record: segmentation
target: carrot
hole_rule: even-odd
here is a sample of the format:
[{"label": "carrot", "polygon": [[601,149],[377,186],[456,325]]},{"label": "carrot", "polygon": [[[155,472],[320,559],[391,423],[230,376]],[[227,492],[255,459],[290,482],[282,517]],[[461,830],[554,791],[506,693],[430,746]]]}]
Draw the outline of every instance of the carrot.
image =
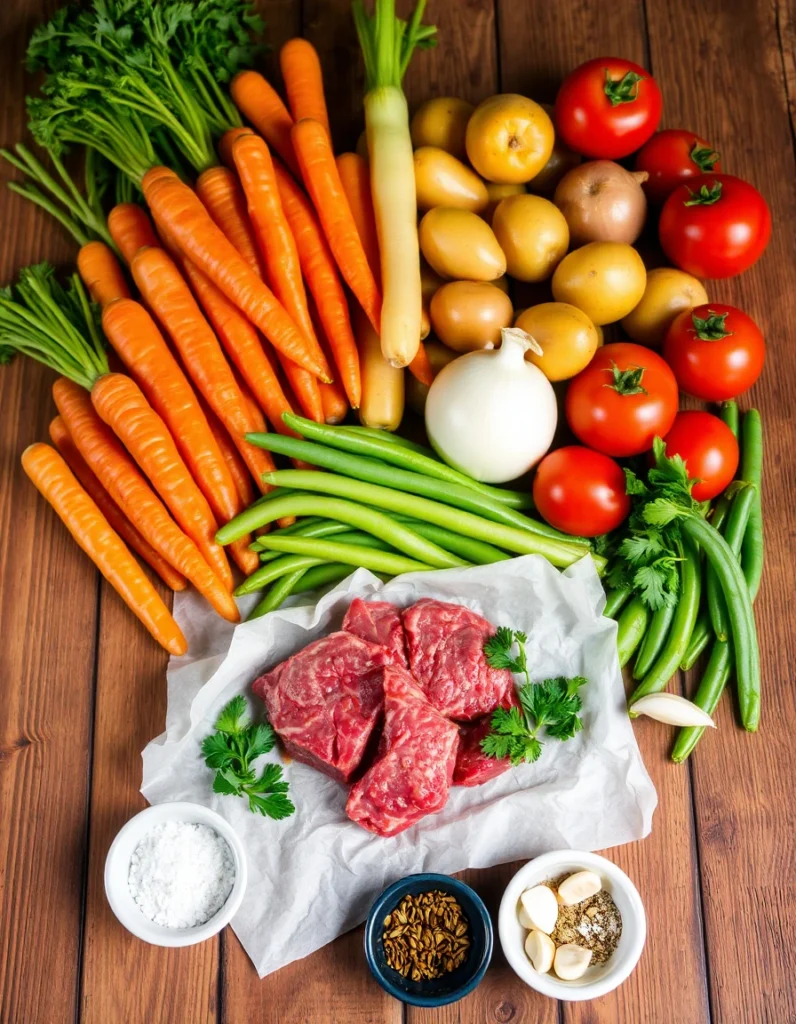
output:
[{"label": "carrot", "polygon": [[154,638],[172,655],[179,656],[188,651],[185,638],[163,601],[116,531],[111,526],[91,496],[83,489],[59,453],[45,443],[35,443],[24,450],[21,460],[24,471],[56,512],[75,540]]},{"label": "carrot", "polygon": [[122,511],[162,557],[189,580],[222,616],[233,622],[239,621],[239,613],[232,597],[202,556],[196,546],[172,520],[165,507],[121,445],[96,412],[86,391],[66,378],[59,378],[53,386],[53,394],[58,411],[82,456]]},{"label": "carrot", "polygon": [[226,556],[214,540],[218,526],[206,499],[196,484],[180,455],[166,424],[152,408],[138,385],[127,375],[110,373],[99,378],[92,389],[91,400],[101,419],[111,428],[144,473],[183,531],[196,545],[204,558],[220,580],[231,588],[232,577]]},{"label": "carrot", "polygon": [[281,164],[275,163],[274,167],[281,203],[296,244],[302,271],[315,302],[320,323],[333,354],[338,371],[349,401],[354,408],[358,408],[361,397],[361,387],[359,358],[352,328],[346,295],[332,254],[312,205],[307,197]]},{"label": "carrot", "polygon": [[367,427],[395,431],[399,426],[404,412],[405,396],[405,370],[393,366],[383,357],[379,337],[362,311],[357,308],[353,313],[362,371],[362,402],[359,410],[360,420]]},{"label": "carrot", "polygon": [[330,247],[341,273],[376,330],[380,330],[381,296],[362,245],[351,210],[341,183],[331,147],[331,142],[322,125],[311,119],[305,119],[294,126],[291,135],[304,182],[311,197]]},{"label": "carrot", "polygon": [[343,422],[348,411],[349,406],[345,393],[337,382],[329,384],[321,384],[320,389],[324,420],[327,424],[338,424]]},{"label": "carrot", "polygon": [[162,248],[148,247],[139,251],[132,263],[133,278],[142,296],[155,313],[168,334],[195,386],[226,428],[252,474],[264,490],[269,490],[268,485],[262,484],[262,474],[272,471],[274,465],[271,456],[245,441],[245,434],[264,424],[261,412],[257,419],[248,414],[240,390],[216,336],[198,306],[194,297],[175,263]]},{"label": "carrot", "polygon": [[[220,138],[217,145],[218,152],[222,163],[228,170],[235,171],[235,167],[234,160],[232,156],[232,146],[239,136],[253,134],[252,129],[245,127],[233,127],[224,132]],[[275,150],[279,152],[278,147],[272,145]]]},{"label": "carrot", "polygon": [[242,510],[234,482],[188,380],[148,312],[138,303],[131,300],[120,300],[105,308],[102,319],[103,329],[108,340],[145,393],[151,405],[167,424],[180,453],[219,521],[226,523]]},{"label": "carrot", "polygon": [[186,586],[186,579],[163,559],[125,516],[97,478],[80,453],[60,416],[55,416],[51,422],[49,428],[50,437],[63,458],[89,496],[95,503],[110,525],[127,545],[150,565],[168,587],[175,591],[183,591]]},{"label": "carrot", "polygon": [[298,176],[299,172],[290,133],[294,122],[290,113],[278,94],[263,76],[257,72],[248,70],[237,73],[230,85],[230,93],[238,109],[255,127],[293,172]]},{"label": "carrot", "polygon": [[217,166],[209,169],[201,174],[196,183],[196,192],[213,220],[255,273],[264,278],[262,262],[253,230],[246,210],[246,200],[237,177],[233,171],[224,167]]},{"label": "carrot", "polygon": [[326,103],[324,95],[322,71],[318,54],[313,45],[305,39],[296,37],[283,44],[279,55],[280,67],[291,113],[294,121],[298,121],[304,118],[313,118],[321,124],[331,139],[331,134]]},{"label": "carrot", "polygon": [[77,259],[78,271],[89,292],[92,299],[103,307],[114,299],[130,297],[130,292],[117,258],[109,246],[100,241],[92,241],[81,247]]},{"label": "carrot", "polygon": [[434,377],[434,373],[425,348],[421,340],[415,356],[408,366],[409,370],[416,379],[428,387],[433,383]]},{"label": "carrot", "polygon": [[145,196],[157,223],[163,224],[185,256],[190,257],[266,336],[276,349],[308,371],[326,380],[332,378],[325,361],[312,351],[289,315],[270,290],[256,275],[215,224],[193,191],[174,177],[164,177],[157,168],[152,176],[147,172],[142,182]]},{"label": "carrot", "polygon": [[368,164],[358,153],[347,152],[336,156],[336,162],[342,187],[347,199],[370,267],[376,281],[380,283],[380,263],[377,232],[370,188],[370,178]]},{"label": "carrot", "polygon": [[125,262],[129,265],[138,250],[144,246],[157,245],[158,243],[151,221],[144,209],[135,203],[120,203],[113,207],[108,215],[107,222],[112,239],[119,249]]}]

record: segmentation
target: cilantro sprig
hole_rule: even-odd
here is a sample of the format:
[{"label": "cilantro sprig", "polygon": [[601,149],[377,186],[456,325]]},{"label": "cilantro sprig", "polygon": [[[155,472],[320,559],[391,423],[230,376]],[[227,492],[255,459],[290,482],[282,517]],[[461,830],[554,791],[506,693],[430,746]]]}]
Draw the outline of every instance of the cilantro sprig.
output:
[{"label": "cilantro sprig", "polygon": [[282,780],[282,767],[273,763],[266,764],[258,777],[252,765],[257,758],[273,749],[275,742],[275,732],[269,722],[254,723],[249,719],[247,702],[243,695],[237,695],[223,708],[214,725],[216,731],[203,739],[201,749],[207,766],[215,770],[213,791],[220,794],[247,797],[250,811],[279,820],[294,814],[295,806],[287,796],[288,783]]},{"label": "cilantro sprig", "polygon": [[[491,720],[491,731],[481,740],[481,749],[485,755],[498,759],[508,758],[513,766],[526,762],[533,763],[541,756],[543,744],[540,735],[564,741],[576,735],[583,727],[579,714],[582,709],[582,702],[578,691],[588,681],[581,676],[571,678],[557,677],[535,684],[530,681],[527,665],[526,633],[499,626],[495,634],[484,644],[484,653],[488,664],[494,668],[506,668],[513,672],[525,675],[526,681],[518,690],[520,707],[496,708]],[[518,653],[513,654],[515,643]]]}]

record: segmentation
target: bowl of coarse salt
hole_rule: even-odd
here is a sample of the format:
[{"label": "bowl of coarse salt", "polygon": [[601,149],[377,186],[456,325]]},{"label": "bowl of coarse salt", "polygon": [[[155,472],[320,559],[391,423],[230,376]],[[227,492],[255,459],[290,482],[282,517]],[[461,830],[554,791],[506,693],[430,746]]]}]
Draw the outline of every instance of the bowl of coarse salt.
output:
[{"label": "bowl of coarse salt", "polygon": [[105,890],[111,907],[121,924],[137,937],[154,945],[173,947],[193,945],[214,936],[226,926],[240,907],[247,884],[247,863],[242,843],[233,828],[220,815],[208,808],[188,802],[171,802],[148,807],[126,823],[112,843],[105,863]]}]

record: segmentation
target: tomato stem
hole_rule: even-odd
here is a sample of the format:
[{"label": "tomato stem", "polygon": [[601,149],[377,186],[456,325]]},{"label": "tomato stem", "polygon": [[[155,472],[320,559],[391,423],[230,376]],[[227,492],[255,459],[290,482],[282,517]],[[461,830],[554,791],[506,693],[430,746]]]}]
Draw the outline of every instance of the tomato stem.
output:
[{"label": "tomato stem", "polygon": [[702,147],[697,140],[694,140],[694,145],[689,155],[692,161],[695,163],[702,173],[707,173],[713,170],[714,165],[720,160],[720,154],[709,147]]},{"label": "tomato stem", "polygon": [[603,385],[614,390],[619,394],[627,396],[643,394],[648,394],[647,390],[640,384],[646,367],[629,367],[624,370],[620,370],[616,363],[611,361],[612,382]]},{"label": "tomato stem", "polygon": [[707,318],[700,318],[692,311],[693,332],[700,340],[717,341],[734,334],[726,329],[726,320],[729,313],[718,314],[709,309]]},{"label": "tomato stem", "polygon": [[686,186],[690,197],[689,199],[684,201],[684,205],[688,207],[700,205],[707,206],[715,204],[722,196],[722,181],[714,181],[710,187],[706,184],[702,185],[698,193],[696,193]]},{"label": "tomato stem", "polygon": [[611,79],[609,70],[605,68],[605,76],[604,91],[612,107],[624,103],[632,102],[639,98],[639,83],[646,77],[630,70],[619,80]]}]

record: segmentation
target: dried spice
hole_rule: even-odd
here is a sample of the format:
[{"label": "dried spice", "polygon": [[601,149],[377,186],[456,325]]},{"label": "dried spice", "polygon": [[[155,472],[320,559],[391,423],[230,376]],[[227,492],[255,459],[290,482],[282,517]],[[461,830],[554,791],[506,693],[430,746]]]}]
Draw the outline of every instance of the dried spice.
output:
[{"label": "dried spice", "polygon": [[438,890],[405,896],[398,905],[383,921],[383,941],[386,965],[412,981],[432,980],[454,970],[464,962],[470,948],[469,923],[456,899],[451,895]]},{"label": "dried spice", "polygon": [[[592,951],[591,965],[600,965],[606,963],[615,951],[622,934],[622,918],[611,895],[604,889],[600,889],[596,894],[576,904],[570,906],[560,905],[557,921],[551,937],[556,946],[573,943]],[[555,890],[564,877],[553,882],[545,883]]]}]

